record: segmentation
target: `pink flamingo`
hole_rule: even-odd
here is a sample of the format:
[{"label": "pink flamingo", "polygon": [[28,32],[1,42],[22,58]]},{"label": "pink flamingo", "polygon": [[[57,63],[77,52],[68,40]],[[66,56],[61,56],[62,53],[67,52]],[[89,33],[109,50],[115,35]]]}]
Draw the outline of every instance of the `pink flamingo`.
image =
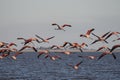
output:
[{"label": "pink flamingo", "polygon": [[52,26],[56,26],[59,27],[54,29],[57,30],[61,30],[65,31],[64,28],[64,27],[68,26],[66,27],[73,27],[71,25],[67,24],[65,24],[61,26],[55,23],[53,23]]}]

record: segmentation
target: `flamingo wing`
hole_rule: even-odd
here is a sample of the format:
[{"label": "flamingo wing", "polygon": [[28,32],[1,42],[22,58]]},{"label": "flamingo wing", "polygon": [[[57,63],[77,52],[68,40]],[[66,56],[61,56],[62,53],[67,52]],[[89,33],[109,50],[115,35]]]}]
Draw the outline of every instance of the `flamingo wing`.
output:
[{"label": "flamingo wing", "polygon": [[95,40],[95,41],[90,44],[93,44],[99,41],[100,40]]},{"label": "flamingo wing", "polygon": [[106,52],[102,53],[98,58],[98,60],[102,58],[102,57],[106,55]]},{"label": "flamingo wing", "polygon": [[114,45],[110,51],[111,52],[115,49],[119,47],[120,47],[120,45]]},{"label": "flamingo wing", "polygon": [[93,33],[91,34],[99,39],[100,37]]},{"label": "flamingo wing", "polygon": [[65,26],[69,27],[73,27],[72,26],[68,24],[65,24],[61,27],[67,27]]},{"label": "flamingo wing", "polygon": [[61,27],[57,24],[55,23],[53,23],[52,26],[56,26],[55,25],[59,28]]},{"label": "flamingo wing", "polygon": [[112,55],[115,60],[116,58],[116,56],[113,52]]},{"label": "flamingo wing", "polygon": [[47,38],[47,40],[54,38],[56,36],[52,36],[52,37]]},{"label": "flamingo wing", "polygon": [[24,40],[25,41],[27,39],[23,38],[16,38],[19,40]]},{"label": "flamingo wing", "polygon": [[[103,38],[108,35],[109,36],[108,34],[112,31],[110,31],[108,32],[103,35],[102,34],[102,38]],[[106,37],[105,39],[107,39]],[[110,36],[111,36],[111,35],[110,34]]]},{"label": "flamingo wing", "polygon": [[[44,39],[37,35],[35,35],[36,37],[42,40],[44,40]],[[40,42],[39,40],[38,42]]]},{"label": "flamingo wing", "polygon": [[90,35],[90,33],[96,29],[93,28],[89,30],[88,30],[86,34],[89,35]]},{"label": "flamingo wing", "polygon": [[82,63],[84,62],[82,61],[78,63],[74,66],[78,66]]}]

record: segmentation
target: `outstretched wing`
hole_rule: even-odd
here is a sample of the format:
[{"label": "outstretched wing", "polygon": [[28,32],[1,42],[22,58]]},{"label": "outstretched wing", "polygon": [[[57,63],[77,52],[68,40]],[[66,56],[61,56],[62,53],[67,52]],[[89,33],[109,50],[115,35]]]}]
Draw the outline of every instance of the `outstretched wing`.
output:
[{"label": "outstretched wing", "polygon": [[52,37],[47,38],[47,40],[54,38],[56,36],[52,36]]},{"label": "outstretched wing", "polygon": [[113,58],[116,59],[116,57],[114,53],[112,53]]},{"label": "outstretched wing", "polygon": [[42,40],[44,40],[44,39],[37,35],[35,35],[36,37]]},{"label": "outstretched wing", "polygon": [[96,29],[93,28],[89,30],[88,30],[86,34],[89,35],[90,35],[90,33]]},{"label": "outstretched wing", "polygon": [[37,49],[34,47],[31,48],[36,52],[37,52]]},{"label": "outstretched wing", "polygon": [[[108,35],[111,31],[108,32],[103,35],[102,34],[102,38],[103,38]],[[105,39],[107,39],[106,37]]]},{"label": "outstretched wing", "polygon": [[98,60],[102,58],[102,57],[106,55],[106,52],[102,53],[98,58]]},{"label": "outstretched wing", "polygon": [[23,47],[18,51],[21,51],[27,48],[31,48],[29,46],[25,46]]},{"label": "outstretched wing", "polygon": [[65,26],[69,27],[73,27],[72,26],[68,24],[65,24],[61,27],[67,27]]},{"label": "outstretched wing", "polygon": [[52,26],[56,26],[55,25],[59,28],[61,27],[57,24],[55,23],[53,23]]},{"label": "outstretched wing", "polygon": [[97,51],[99,51],[105,47],[101,47],[96,50]]},{"label": "outstretched wing", "polygon": [[91,34],[99,39],[100,37],[93,33]]},{"label": "outstretched wing", "polygon": [[23,38],[16,38],[19,40],[24,40],[25,41],[27,39]]},{"label": "outstretched wing", "polygon": [[119,47],[120,47],[119,43],[118,45],[114,45],[110,51],[111,52],[115,49]]},{"label": "outstretched wing", "polygon": [[90,44],[93,44],[99,41],[100,40],[95,40],[95,41]]},{"label": "outstretched wing", "polygon": [[82,61],[78,63],[74,66],[78,66],[82,63],[84,62]]}]

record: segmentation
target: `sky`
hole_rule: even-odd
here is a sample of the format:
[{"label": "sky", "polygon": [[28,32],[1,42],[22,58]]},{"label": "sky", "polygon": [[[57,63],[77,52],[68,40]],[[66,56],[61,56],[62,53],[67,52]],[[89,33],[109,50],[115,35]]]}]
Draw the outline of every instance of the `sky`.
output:
[{"label": "sky", "polygon": [[[80,34],[85,34],[88,29],[95,28],[94,33],[98,35],[101,35],[109,31],[120,31],[120,0],[0,0],[0,41],[9,42],[16,42],[18,45],[22,45],[19,43],[22,41],[18,41],[17,38],[17,37],[21,37],[26,38],[35,37],[35,33],[36,34],[44,38],[49,38],[47,37],[55,36],[55,38],[51,39],[49,44],[47,43],[43,43],[36,46],[49,46],[54,44],[57,45],[62,45],[65,41],[72,42],[76,42],[81,44],[82,42],[86,42],[88,45],[94,41],[84,38],[79,38]],[[112,37],[107,40],[111,43],[107,44],[99,42],[97,44],[91,45],[90,44],[89,48],[97,48],[103,45],[107,45],[111,47],[116,44],[119,44],[120,42],[118,41],[112,43],[111,40],[118,38],[115,36]],[[56,23],[60,25],[67,24],[73,25],[72,26],[72,27],[65,28],[66,31],[57,31],[53,29],[57,27],[51,25],[52,23]],[[96,39],[93,35],[92,37],[95,39]]]}]

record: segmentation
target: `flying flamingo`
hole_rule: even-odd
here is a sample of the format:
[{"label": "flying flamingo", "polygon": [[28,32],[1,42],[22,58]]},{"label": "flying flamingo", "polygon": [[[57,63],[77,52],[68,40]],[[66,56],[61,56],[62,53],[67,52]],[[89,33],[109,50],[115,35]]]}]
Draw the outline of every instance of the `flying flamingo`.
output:
[{"label": "flying flamingo", "polygon": [[4,59],[2,58],[9,56],[9,53],[5,53],[1,55],[0,54],[0,59]]},{"label": "flying flamingo", "polygon": [[38,52],[38,54],[37,58],[38,58],[43,54],[48,55],[50,53],[49,50],[42,50]]},{"label": "flying flamingo", "polygon": [[76,70],[78,70],[80,64],[84,62],[82,61],[74,65],[70,64],[66,64]]},{"label": "flying flamingo", "polygon": [[18,55],[23,53],[24,52],[20,52],[27,48],[32,48],[36,53],[37,51],[38,50],[34,47],[30,46],[25,45],[27,46],[23,46],[20,50],[16,51],[16,52],[12,57],[12,59],[16,60],[16,58]]},{"label": "flying flamingo", "polygon": [[9,43],[1,42],[0,43],[0,48],[1,48],[7,45]]},{"label": "flying flamingo", "polygon": [[36,53],[37,51],[37,49],[36,48],[32,46],[26,46],[28,45],[24,46],[18,51],[21,51],[27,48],[32,48]]},{"label": "flying flamingo", "polygon": [[90,29],[85,33],[87,34],[80,34],[80,37],[83,37],[92,39],[90,36],[90,35],[92,32],[92,31],[96,30],[93,28],[91,29]]},{"label": "flying flamingo", "polygon": [[53,23],[52,26],[56,26],[59,27],[54,29],[57,30],[61,30],[65,31],[64,28],[65,27],[73,27],[71,25],[67,24],[65,24],[61,26],[55,23]]},{"label": "flying flamingo", "polygon": [[16,50],[16,49],[4,48],[0,50],[0,53],[2,53],[2,55],[0,55],[0,59],[1,59],[10,55],[11,52],[15,52]]},{"label": "flying flamingo", "polygon": [[[81,52],[80,44],[79,44],[75,42],[76,43],[64,42],[63,47],[64,47],[68,44],[67,48],[68,47],[73,48],[77,48],[78,49],[79,48]],[[64,52],[67,53],[69,52]],[[66,49],[66,48],[65,47],[65,49]]]},{"label": "flying flamingo", "polygon": [[113,35],[116,35],[118,38],[118,34],[120,34],[120,32],[112,32],[105,38],[107,39]]},{"label": "flying flamingo", "polygon": [[80,44],[75,42],[73,43],[68,42],[64,42],[63,47],[64,47],[68,44],[67,48],[68,47],[70,46],[72,48],[79,48]]},{"label": "flying flamingo", "polygon": [[98,36],[93,33],[91,34],[97,37],[98,39],[92,42],[91,44],[93,44],[99,41],[103,41],[108,44],[108,42],[106,40],[105,36],[107,36],[110,32],[110,31],[101,36]]},{"label": "flying flamingo", "polygon": [[79,49],[82,53],[83,52],[82,48],[86,47],[84,46],[88,47],[88,45],[87,44],[83,42],[80,46],[79,44]]},{"label": "flying flamingo", "polygon": [[97,51],[101,51],[99,50],[105,49],[109,50],[111,49],[107,46],[101,46],[101,47],[96,50]]},{"label": "flying flamingo", "polygon": [[99,57],[98,60],[102,58],[104,56],[108,54],[111,54],[115,60],[116,58],[116,57],[114,53],[113,52],[116,48],[120,47],[119,43],[118,45],[115,45],[108,51],[103,52]]},{"label": "flying flamingo", "polygon": [[6,45],[6,48],[9,48],[13,46],[13,45],[17,47],[17,44],[16,44],[12,42],[13,43],[8,43],[10,44]]},{"label": "flying flamingo", "polygon": [[62,52],[65,54],[68,55],[72,54],[71,53],[71,52],[67,50],[66,50]]},{"label": "flying flamingo", "polygon": [[52,49],[60,49],[64,46],[53,45],[49,48]]},{"label": "flying flamingo", "polygon": [[32,41],[37,41],[39,44],[40,41],[36,38],[31,38],[27,39],[23,38],[16,38],[19,40],[24,40],[25,41],[24,44],[25,45],[31,42],[32,44]]},{"label": "flying flamingo", "polygon": [[52,56],[48,54],[48,55],[45,56],[45,58],[51,57],[49,58],[52,60],[61,59],[61,57],[56,55],[54,56]]},{"label": "flying flamingo", "polygon": [[78,57],[91,59],[93,60],[97,58],[97,56],[78,56]]},{"label": "flying flamingo", "polygon": [[10,57],[14,60],[16,60],[18,55],[22,54],[23,52],[18,51],[12,56]]},{"label": "flying flamingo", "polygon": [[89,46],[85,43],[80,44],[76,43],[64,42],[63,47],[65,47],[68,43],[70,47],[71,45],[71,48],[76,48],[80,50],[82,52],[83,52],[82,49],[83,48],[85,47],[83,46]]},{"label": "flying flamingo", "polygon": [[35,35],[36,37],[42,40],[43,41],[38,42],[40,43],[45,42],[49,43],[49,40],[55,37],[55,36],[50,37],[45,39],[40,37],[41,36]]}]

